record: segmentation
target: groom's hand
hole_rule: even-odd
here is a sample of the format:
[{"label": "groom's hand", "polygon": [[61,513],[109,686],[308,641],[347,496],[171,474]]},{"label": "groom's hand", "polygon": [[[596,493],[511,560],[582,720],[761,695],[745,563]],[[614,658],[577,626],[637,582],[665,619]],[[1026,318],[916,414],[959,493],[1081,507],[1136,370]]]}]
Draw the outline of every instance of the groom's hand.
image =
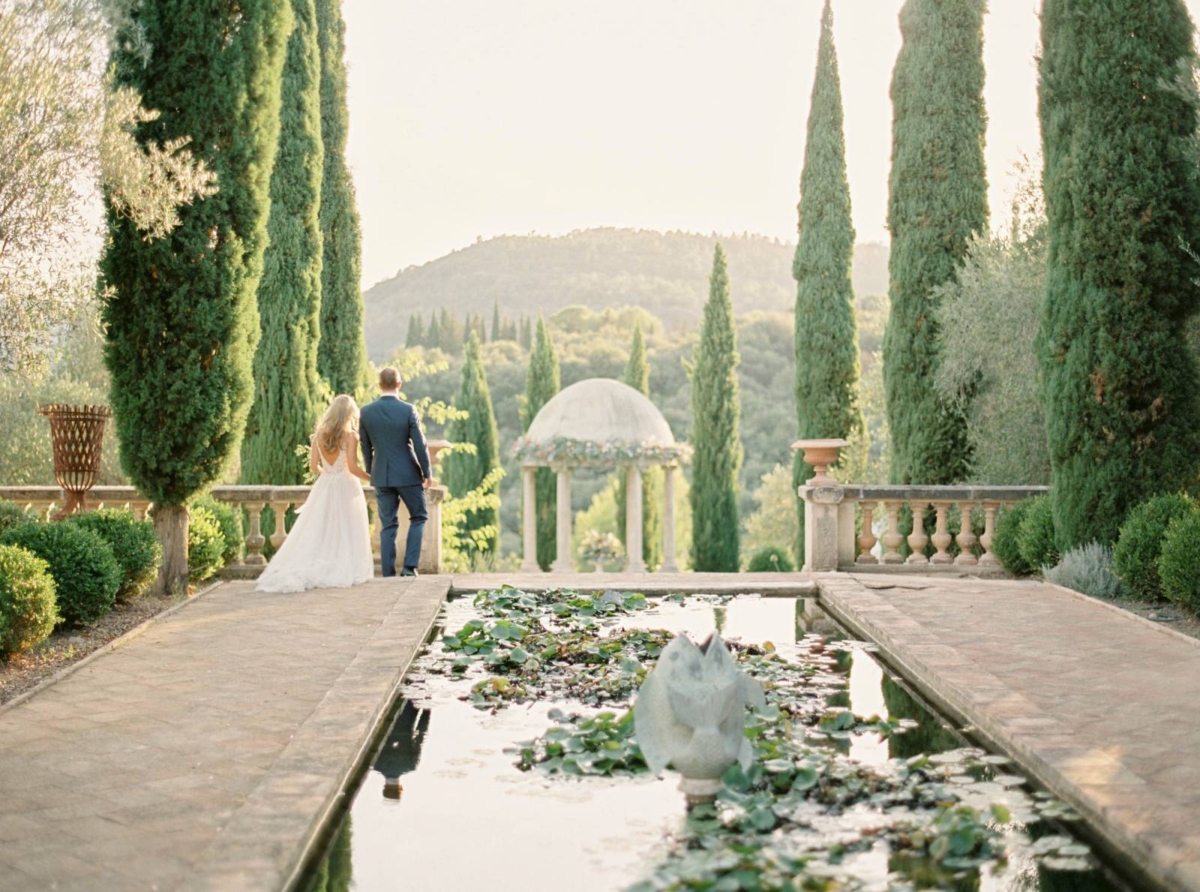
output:
[{"label": "groom's hand", "polygon": [[422,485],[423,489],[428,490],[432,485],[433,482],[431,477],[427,477],[423,479]]}]

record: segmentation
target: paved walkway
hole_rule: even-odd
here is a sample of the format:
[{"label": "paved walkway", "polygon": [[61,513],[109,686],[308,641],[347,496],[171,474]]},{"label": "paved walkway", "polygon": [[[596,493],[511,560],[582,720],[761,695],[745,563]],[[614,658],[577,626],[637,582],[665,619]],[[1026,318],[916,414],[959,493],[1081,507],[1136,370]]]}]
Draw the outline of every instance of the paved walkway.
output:
[{"label": "paved walkway", "polygon": [[282,888],[293,878],[313,837],[369,743],[401,677],[430,628],[449,586],[448,577],[423,577],[415,581],[377,580],[358,588],[285,595],[256,594],[248,582],[226,583],[150,627],[145,633],[0,715],[0,889],[121,890],[149,889],[266,890]]},{"label": "paved walkway", "polygon": [[830,574],[818,578],[824,608],[855,632],[880,644],[887,659],[945,710],[965,720],[1014,756],[1043,783],[1079,810],[1109,843],[1130,854],[1157,881],[1176,891],[1200,889],[1200,643],[1109,606],[1041,582],[946,579],[928,577]]}]

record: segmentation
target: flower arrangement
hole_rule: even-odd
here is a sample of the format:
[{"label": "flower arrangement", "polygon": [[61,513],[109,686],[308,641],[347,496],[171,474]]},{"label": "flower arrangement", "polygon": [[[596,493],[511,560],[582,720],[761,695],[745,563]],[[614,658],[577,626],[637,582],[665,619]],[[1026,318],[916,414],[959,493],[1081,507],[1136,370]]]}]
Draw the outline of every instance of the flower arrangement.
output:
[{"label": "flower arrangement", "polygon": [[531,442],[522,437],[516,443],[514,449],[515,455],[521,462],[544,465],[566,463],[579,466],[608,467],[636,463],[662,465],[688,462],[692,452],[690,445],[683,443],[663,444],[655,442],[639,442],[612,440],[600,442],[559,437],[547,442]]},{"label": "flower arrangement", "polygon": [[611,533],[601,533],[595,529],[590,529],[585,534],[581,543],[580,554],[582,559],[593,564],[598,572],[603,569],[604,563],[621,557],[624,550],[619,540]]}]

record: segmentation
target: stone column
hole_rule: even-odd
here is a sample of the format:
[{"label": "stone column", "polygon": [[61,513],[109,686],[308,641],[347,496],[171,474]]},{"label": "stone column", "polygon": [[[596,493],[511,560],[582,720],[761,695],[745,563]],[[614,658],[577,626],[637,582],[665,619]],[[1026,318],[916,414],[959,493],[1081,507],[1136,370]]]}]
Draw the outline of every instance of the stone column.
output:
[{"label": "stone column", "polygon": [[[843,489],[838,485],[801,486],[798,493],[805,503],[805,572],[828,572],[837,570],[843,551],[839,546],[839,539],[845,528],[844,516],[840,509],[844,493]],[[850,526],[851,537],[854,526]]]},{"label": "stone column", "polygon": [[626,494],[626,544],[627,560],[626,573],[646,573],[646,566],[643,557],[643,505],[642,474],[641,468],[635,463],[631,463],[627,469]]},{"label": "stone column", "polygon": [[523,490],[523,558],[518,572],[525,573],[536,573],[541,571],[537,560],[537,517],[536,494],[536,466],[522,466]]},{"label": "stone column", "polygon": [[663,466],[664,480],[663,550],[663,559],[658,572],[669,573],[679,572],[675,548],[675,509],[674,476],[676,468],[672,465]]},{"label": "stone column", "polygon": [[570,482],[570,471],[568,467],[563,466],[556,468],[557,476],[556,496],[557,504],[556,520],[557,536],[556,557],[552,565],[552,571],[558,573],[570,573],[574,571],[571,553],[571,530],[572,524]]}]

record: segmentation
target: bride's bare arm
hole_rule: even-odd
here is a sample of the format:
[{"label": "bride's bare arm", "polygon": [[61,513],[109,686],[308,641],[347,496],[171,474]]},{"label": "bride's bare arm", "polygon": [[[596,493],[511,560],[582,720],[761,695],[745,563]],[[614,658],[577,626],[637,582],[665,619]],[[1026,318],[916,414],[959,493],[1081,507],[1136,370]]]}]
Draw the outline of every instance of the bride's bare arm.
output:
[{"label": "bride's bare arm", "polygon": [[309,467],[313,474],[319,476],[321,471],[318,453],[317,439],[315,435],[310,442],[310,452]]},{"label": "bride's bare arm", "polygon": [[347,459],[347,466],[351,474],[365,482],[370,482],[370,475],[365,472],[360,466],[358,460],[358,452],[359,438],[351,434],[347,434],[343,444],[346,451]]}]

